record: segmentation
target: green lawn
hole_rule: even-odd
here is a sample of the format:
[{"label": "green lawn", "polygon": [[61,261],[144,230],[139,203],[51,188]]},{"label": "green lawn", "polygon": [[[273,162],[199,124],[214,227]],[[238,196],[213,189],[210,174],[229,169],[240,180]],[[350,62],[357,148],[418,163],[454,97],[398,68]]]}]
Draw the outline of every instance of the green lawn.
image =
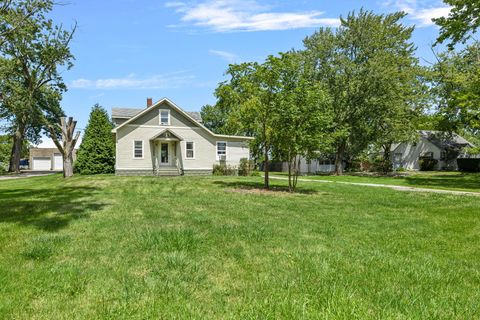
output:
[{"label": "green lawn", "polygon": [[[437,171],[435,172],[417,172],[399,173],[400,176],[390,177],[378,175],[366,176],[354,174],[346,174],[342,176],[327,175],[311,176],[302,176],[301,179],[323,180],[343,182],[366,183],[383,184],[405,186],[423,188],[428,188],[450,190],[465,191],[480,192],[480,173],[474,173],[448,172]],[[274,172],[273,171],[272,176],[286,176],[286,173]],[[403,174],[406,176],[401,176]]]},{"label": "green lawn", "polygon": [[388,189],[343,185],[299,182],[299,194],[289,194],[280,190],[286,181],[273,181],[276,192],[260,192],[261,178],[216,177],[136,178],[105,176],[72,178],[66,181],[55,175],[45,177],[0,181],[0,318],[51,319],[148,319],[197,318],[218,319],[472,319],[480,317],[480,197],[403,192]]}]

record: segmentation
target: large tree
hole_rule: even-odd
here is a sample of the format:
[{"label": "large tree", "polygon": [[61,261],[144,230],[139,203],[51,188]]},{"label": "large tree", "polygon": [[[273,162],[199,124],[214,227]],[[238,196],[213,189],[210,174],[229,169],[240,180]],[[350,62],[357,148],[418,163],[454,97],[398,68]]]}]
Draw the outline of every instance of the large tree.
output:
[{"label": "large tree", "polygon": [[75,169],[82,174],[92,174],[113,173],[114,171],[115,157],[115,146],[114,139],[111,132],[113,125],[109,118],[107,111],[99,105],[97,103],[92,109],[86,129],[77,155],[77,159],[75,165]]},{"label": "large tree", "polygon": [[304,39],[305,51],[315,68],[317,81],[326,87],[331,97],[331,109],[333,110],[335,131],[332,135],[336,149],[335,164],[335,172],[339,175],[343,173],[342,163],[348,156],[351,158],[359,154],[381,137],[386,123],[394,141],[396,129],[408,124],[410,119],[404,117],[408,110],[417,84],[416,71],[418,61],[414,56],[415,48],[410,39],[414,28],[402,25],[400,21],[406,14],[400,12],[384,15],[379,15],[362,10],[357,14],[351,12],[345,19],[341,17],[341,26],[335,31],[328,28],[322,28],[313,35]]},{"label": "large tree", "polygon": [[480,42],[475,42],[459,52],[451,51],[439,54],[437,63],[433,67],[433,80],[432,91],[436,99],[437,109],[438,128],[447,131],[465,131],[471,134],[480,134]]},{"label": "large tree", "polygon": [[[55,4],[50,0],[42,1],[14,1],[17,14],[25,21],[22,25],[2,34],[2,42],[0,46],[1,60],[1,77],[0,86],[2,97],[0,113],[8,118],[12,132],[13,145],[9,171],[15,172],[19,171],[20,152],[22,144],[29,131],[38,132],[41,128],[46,129],[49,122],[47,116],[54,107],[44,104],[47,100],[57,106],[62,93],[66,88],[62,78],[60,68],[64,67],[68,70],[72,65],[73,56],[70,51],[69,46],[75,28],[69,31],[56,24],[46,16]],[[37,6],[27,10],[25,6]],[[57,111],[56,118],[61,115]],[[46,93],[49,98],[44,98]],[[56,101],[51,100],[56,97]]]},{"label": "large tree", "polygon": [[452,7],[448,17],[442,17],[434,19],[433,20],[436,24],[440,26],[440,34],[437,40],[437,43],[442,43],[449,39],[450,41],[448,45],[451,50],[459,42],[464,43],[469,39],[470,39],[480,26],[480,1],[476,0],[444,0],[445,3]]}]

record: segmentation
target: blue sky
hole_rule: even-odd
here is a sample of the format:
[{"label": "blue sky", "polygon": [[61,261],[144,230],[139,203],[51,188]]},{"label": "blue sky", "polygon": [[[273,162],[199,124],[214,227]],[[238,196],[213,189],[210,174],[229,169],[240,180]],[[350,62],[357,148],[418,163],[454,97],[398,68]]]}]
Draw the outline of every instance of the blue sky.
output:
[{"label": "blue sky", "polygon": [[123,0],[109,1],[87,0],[69,0],[68,4],[56,7],[52,15],[56,22],[69,26],[77,22],[78,26],[72,45],[72,51],[76,57],[75,66],[70,70],[62,72],[69,89],[62,102],[65,113],[78,119],[78,128],[85,127],[91,107],[97,102],[109,111],[113,107],[144,107],[148,96],[156,101],[162,97],[169,97],[184,109],[190,111],[198,111],[205,104],[215,102],[213,92],[219,82],[224,79],[224,72],[229,63],[264,59],[268,55],[293,48],[300,49],[304,38],[322,26],[337,26],[339,16],[362,7],[380,13],[402,10],[410,13],[403,23],[417,25],[413,40],[418,48],[418,56],[427,61],[433,61],[430,45],[434,42],[439,29],[430,22],[430,18],[448,14],[449,8],[439,0],[374,0],[364,1],[342,0],[333,1],[319,0],[285,1],[263,0],[200,0],[186,1]]}]

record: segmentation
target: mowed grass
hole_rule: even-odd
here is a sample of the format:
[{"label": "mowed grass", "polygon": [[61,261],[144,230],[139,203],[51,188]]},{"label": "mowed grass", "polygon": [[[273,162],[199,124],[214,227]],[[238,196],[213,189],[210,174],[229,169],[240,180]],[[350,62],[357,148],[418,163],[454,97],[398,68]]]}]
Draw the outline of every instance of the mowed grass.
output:
[{"label": "mowed grass", "polygon": [[402,192],[387,189],[335,184],[299,183],[299,193],[293,194],[282,192],[286,181],[273,181],[275,192],[260,192],[261,178],[217,177],[191,177],[163,178],[99,176],[64,179],[57,175],[0,182],[0,318],[51,319],[183,319],[187,318],[230,319],[470,319],[480,318],[480,197]]},{"label": "mowed grass", "polygon": [[[430,172],[400,172],[398,176],[391,177],[379,175],[372,175],[368,176],[348,173],[342,176],[326,175],[319,175],[301,176],[302,179],[323,180],[338,182],[368,183],[377,184],[395,185],[422,188],[463,191],[480,192],[480,173],[466,173],[458,172],[436,171]],[[277,172],[273,172],[271,176],[286,176],[286,173]]]}]

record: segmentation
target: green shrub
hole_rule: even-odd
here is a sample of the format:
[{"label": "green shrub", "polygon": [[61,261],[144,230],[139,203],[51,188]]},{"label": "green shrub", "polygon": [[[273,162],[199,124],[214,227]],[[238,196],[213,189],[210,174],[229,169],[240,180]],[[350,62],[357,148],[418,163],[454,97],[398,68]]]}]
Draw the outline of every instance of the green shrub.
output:
[{"label": "green shrub", "polygon": [[466,172],[480,172],[480,158],[457,158],[457,163],[459,171]]},{"label": "green shrub", "polygon": [[438,163],[438,160],[429,158],[420,158],[419,161],[420,170],[423,171],[430,171],[434,170],[435,165]]},{"label": "green shrub", "polygon": [[403,167],[399,167],[395,170],[398,172],[406,172],[406,169]]},{"label": "green shrub", "polygon": [[237,175],[237,168],[234,166],[228,165],[224,163],[219,163],[221,164],[215,164],[213,167],[213,175],[220,176],[232,176]]},{"label": "green shrub", "polygon": [[370,171],[377,172],[381,172],[385,173],[393,171],[393,166],[391,161],[387,160],[387,162],[382,156],[378,156],[374,158],[370,168]]},{"label": "green shrub", "polygon": [[251,176],[255,168],[254,162],[253,160],[249,160],[246,158],[242,158],[241,157],[240,162],[238,169],[238,175],[241,176]]}]

